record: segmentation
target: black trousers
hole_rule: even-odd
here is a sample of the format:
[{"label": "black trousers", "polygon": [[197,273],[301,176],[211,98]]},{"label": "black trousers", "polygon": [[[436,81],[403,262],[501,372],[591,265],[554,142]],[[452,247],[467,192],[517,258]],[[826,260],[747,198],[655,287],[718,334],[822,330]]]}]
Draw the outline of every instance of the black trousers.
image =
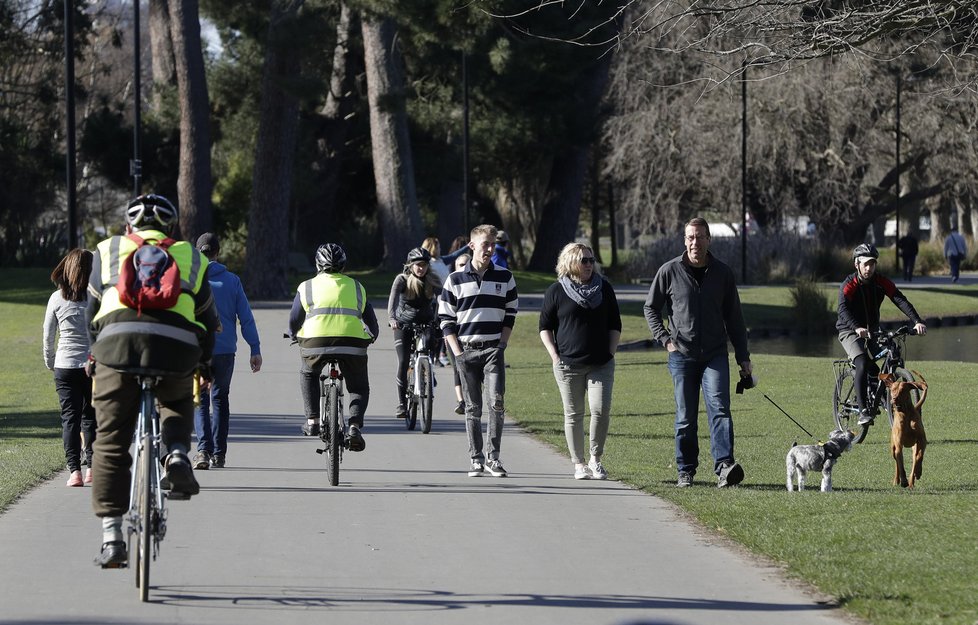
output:
[{"label": "black trousers", "polygon": [[79,471],[82,465],[91,465],[96,428],[95,411],[92,401],[92,381],[83,368],[72,368],[68,369],[56,368],[54,372],[54,380],[60,403],[63,433],[63,444],[68,471]]}]

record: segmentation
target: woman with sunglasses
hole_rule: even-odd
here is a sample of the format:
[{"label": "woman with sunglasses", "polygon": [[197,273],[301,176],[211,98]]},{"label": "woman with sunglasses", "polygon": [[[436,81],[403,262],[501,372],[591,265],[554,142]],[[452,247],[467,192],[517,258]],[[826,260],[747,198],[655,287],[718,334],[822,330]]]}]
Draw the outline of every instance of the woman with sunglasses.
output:
[{"label": "woman with sunglasses", "polygon": [[[618,303],[613,287],[600,275],[592,249],[581,243],[570,243],[560,252],[556,268],[558,279],[545,293],[539,320],[540,337],[552,360],[554,374],[563,403],[566,440],[574,467],[574,479],[607,479],[607,473],[601,462],[610,420],[610,411],[615,365],[614,357],[620,340],[622,325]],[[584,416],[588,406],[590,410],[589,446],[590,460],[585,464],[584,441]]]}]

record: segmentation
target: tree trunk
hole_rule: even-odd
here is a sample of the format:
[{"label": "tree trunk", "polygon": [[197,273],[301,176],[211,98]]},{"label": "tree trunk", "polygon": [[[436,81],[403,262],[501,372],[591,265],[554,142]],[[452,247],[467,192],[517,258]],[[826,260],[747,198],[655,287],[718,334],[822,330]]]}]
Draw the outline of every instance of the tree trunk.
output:
[{"label": "tree trunk", "polygon": [[405,103],[405,90],[401,56],[395,44],[395,25],[390,19],[371,17],[362,19],[362,28],[366,67],[373,164],[380,230],[384,239],[384,266],[390,270],[400,267],[408,251],[422,242],[420,214],[417,201],[412,158]]},{"label": "tree trunk", "polygon": [[299,47],[289,45],[288,32],[294,24],[303,1],[274,0],[272,6],[261,88],[261,98],[246,251],[245,285],[250,296],[255,298],[278,299],[287,297],[288,243],[288,215],[292,183],[292,170],[297,136],[299,104],[298,98],[284,87],[300,75]]},{"label": "tree trunk", "polygon": [[162,103],[162,93],[176,83],[177,79],[171,30],[171,19],[167,0],[149,0],[149,28],[151,47],[152,71],[153,84],[152,105],[154,110],[159,114]]},{"label": "tree trunk", "polygon": [[305,247],[321,244],[335,233],[335,224],[342,213],[336,205],[340,176],[347,150],[346,144],[353,104],[350,85],[354,72],[349,52],[350,41],[356,19],[353,13],[344,1],[336,28],[336,43],[333,54],[330,86],[323,106],[319,113],[320,124],[318,134],[316,159],[313,165],[312,180],[316,181],[317,187],[316,197],[312,208],[297,215],[296,242]]},{"label": "tree trunk", "polygon": [[609,80],[609,72],[613,55],[607,52],[587,71],[582,73],[574,128],[583,128],[584,134],[576,145],[572,144],[554,158],[548,185],[547,199],[537,229],[536,244],[527,269],[538,271],[552,271],[559,253],[563,246],[575,239],[579,222],[583,190],[587,175],[589,152],[598,135],[599,106]]},{"label": "tree trunk", "polygon": [[195,241],[198,236],[212,228],[211,190],[212,186],[210,153],[211,147],[209,120],[209,100],[203,59],[198,6],[197,0],[170,0],[169,4],[171,23],[171,30],[180,107],[180,157],[178,179],[178,194],[181,216],[181,233],[188,240]]}]

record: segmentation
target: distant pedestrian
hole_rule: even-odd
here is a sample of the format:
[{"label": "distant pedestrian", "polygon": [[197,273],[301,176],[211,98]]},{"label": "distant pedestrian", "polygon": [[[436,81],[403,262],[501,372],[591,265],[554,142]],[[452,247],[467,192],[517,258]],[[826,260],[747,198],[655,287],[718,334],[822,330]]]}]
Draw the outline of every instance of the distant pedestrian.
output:
[{"label": "distant pedestrian", "polygon": [[427,237],[422,243],[421,248],[425,249],[430,254],[431,258],[429,265],[431,272],[437,276],[440,286],[446,282],[448,276],[451,271],[451,267],[444,262],[440,256],[440,243],[436,237]]},{"label": "distant pedestrian", "polygon": [[[471,262],[462,270],[451,274],[440,298],[439,315],[442,330],[455,358],[455,362],[461,377],[465,405],[470,460],[469,477],[479,477],[486,471],[497,478],[508,475],[499,459],[504,416],[505,370],[504,355],[518,310],[518,295],[515,281],[511,272],[492,263],[491,258],[497,234],[495,226],[484,224],[472,229],[469,245],[473,253]],[[484,396],[488,401],[488,444],[483,447],[482,418]]]},{"label": "distant pedestrian", "polygon": [[919,251],[919,244],[917,238],[909,232],[898,240],[897,245],[897,250],[901,257],[903,264],[903,272],[904,280],[908,282],[912,280],[916,258]]},{"label": "distant pedestrian", "polygon": [[959,279],[960,263],[966,258],[967,250],[967,246],[964,238],[958,231],[957,226],[951,226],[951,232],[945,240],[944,247],[944,254],[949,263],[951,278],[953,283],[957,283]]},{"label": "distant pedestrian", "polygon": [[[448,346],[447,341],[443,341],[446,346],[446,351],[452,365],[454,378],[454,386],[456,401],[455,413],[461,415],[465,415],[465,403],[462,391],[461,380],[458,368],[456,364],[454,355],[452,351]],[[452,272],[464,270],[471,260],[471,254],[465,253],[461,253],[455,260],[455,264]]]},{"label": "distant pedestrian", "polygon": [[[79,487],[92,482],[92,447],[96,432],[95,411],[92,402],[92,382],[85,368],[90,354],[90,337],[86,312],[88,301],[87,291],[93,262],[93,252],[78,248],[70,250],[52,272],[51,279],[58,288],[49,298],[43,325],[43,354],[45,367],[53,372],[60,403],[64,452],[69,476],[66,486]],[[83,479],[80,466],[88,466]]]},{"label": "distant pedestrian", "polygon": [[[678,487],[691,487],[698,464],[698,410],[701,388],[709,423],[713,469],[718,478],[718,488],[733,486],[743,480],[744,471],[734,458],[734,432],[731,417],[728,342],[732,343],[742,379],[749,379],[753,370],[748,349],[747,333],[733,272],[730,267],[708,252],[711,238],[708,222],[696,216],[684,228],[685,253],[663,264],[656,274],[644,307],[645,315],[654,339],[659,340],[668,351],[668,368],[673,378],[676,404],[675,438]],[[668,328],[664,322],[663,314],[668,314]]]},{"label": "distant pedestrian", "polygon": [[[607,473],[601,462],[610,421],[610,411],[615,368],[615,355],[620,340],[622,325],[618,302],[612,285],[599,274],[593,250],[581,243],[569,243],[559,254],[556,268],[558,280],[545,291],[539,322],[539,335],[553,363],[553,371],[563,403],[565,435],[574,469],[574,479],[607,479]],[[589,447],[590,459],[585,465],[584,448],[584,419],[588,406],[590,410]]]},{"label": "distant pedestrian", "polygon": [[250,347],[250,368],[253,373],[259,372],[262,365],[260,341],[256,323],[248,300],[239,277],[217,261],[220,251],[220,240],[215,233],[205,233],[197,239],[196,248],[209,259],[207,276],[221,322],[221,331],[216,334],[211,366],[212,380],[208,391],[202,390],[195,411],[195,427],[197,439],[197,452],[193,461],[195,469],[221,468],[225,467],[230,417],[229,394],[237,346],[237,328],[239,323],[242,336]]},{"label": "distant pedestrian", "polygon": [[[468,244],[468,240],[462,236],[457,236],[453,241],[449,253],[441,256],[442,261],[450,268],[455,266],[457,258],[464,254],[471,256],[471,250]],[[449,272],[454,271],[453,268]]]},{"label": "distant pedestrian", "polygon": [[503,268],[509,268],[509,262],[511,258],[511,254],[508,248],[509,242],[509,236],[504,230],[498,230],[492,258],[493,264]]}]

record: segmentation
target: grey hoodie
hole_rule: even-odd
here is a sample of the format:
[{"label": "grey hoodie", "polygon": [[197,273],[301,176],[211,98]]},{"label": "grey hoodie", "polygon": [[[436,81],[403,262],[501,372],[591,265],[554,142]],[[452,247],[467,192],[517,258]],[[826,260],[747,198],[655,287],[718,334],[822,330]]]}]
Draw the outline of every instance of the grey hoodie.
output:
[{"label": "grey hoodie", "polygon": [[[683,355],[698,361],[706,361],[727,352],[727,339],[733,344],[737,364],[749,360],[747,333],[733,272],[727,265],[708,253],[706,270],[702,285],[697,284],[685,254],[663,264],[655,276],[644,307],[645,316],[654,338],[664,345],[669,338]],[[664,310],[668,320],[668,330],[663,321]]]}]

